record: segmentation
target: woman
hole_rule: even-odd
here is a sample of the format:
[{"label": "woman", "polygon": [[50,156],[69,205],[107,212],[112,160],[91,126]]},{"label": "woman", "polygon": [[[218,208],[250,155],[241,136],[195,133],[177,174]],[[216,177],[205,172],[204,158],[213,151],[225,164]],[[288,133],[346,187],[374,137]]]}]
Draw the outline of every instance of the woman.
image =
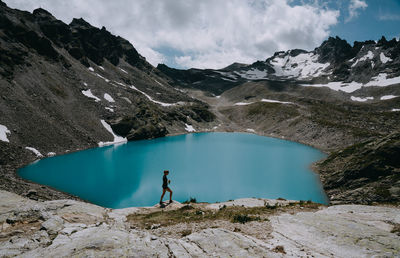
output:
[{"label": "woman", "polygon": [[172,203],[172,191],[168,186],[168,185],[170,182],[170,180],[168,180],[167,176],[169,173],[169,171],[168,170],[164,170],[163,182],[162,186],[163,190],[160,201],[160,205],[164,205],[163,204],[162,200],[164,196],[166,191],[170,192],[170,199],[169,203]]}]

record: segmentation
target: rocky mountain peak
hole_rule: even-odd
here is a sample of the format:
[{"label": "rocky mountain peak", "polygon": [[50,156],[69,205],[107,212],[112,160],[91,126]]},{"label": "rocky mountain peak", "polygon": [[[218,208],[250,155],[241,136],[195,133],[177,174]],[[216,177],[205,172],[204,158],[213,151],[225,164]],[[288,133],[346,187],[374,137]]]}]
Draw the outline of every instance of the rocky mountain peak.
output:
[{"label": "rocky mountain peak", "polygon": [[321,46],[315,49],[315,53],[319,55],[319,59],[318,61],[322,63],[338,63],[355,56],[355,54],[350,44],[348,44],[346,40],[341,39],[341,38],[337,36],[335,37],[329,37],[328,40],[324,41],[321,45]]},{"label": "rocky mountain peak", "polygon": [[299,54],[308,53],[307,51],[300,49],[294,49],[289,51],[289,55],[293,57],[299,55]]},{"label": "rocky mountain peak", "polygon": [[225,67],[222,69],[220,70],[233,70],[242,68],[248,66],[248,64],[239,63],[235,62],[236,63],[233,63],[230,65],[226,67]]},{"label": "rocky mountain peak", "polygon": [[7,7],[6,3],[4,3],[4,2],[0,0],[0,7]]},{"label": "rocky mountain peak", "polygon": [[69,25],[70,27],[75,28],[79,27],[88,29],[89,28],[94,28],[93,26],[82,18],[73,18],[73,19]]},{"label": "rocky mountain peak", "polygon": [[34,10],[32,14],[36,17],[35,18],[50,20],[56,20],[56,18],[50,13],[44,9],[40,8],[38,8]]}]

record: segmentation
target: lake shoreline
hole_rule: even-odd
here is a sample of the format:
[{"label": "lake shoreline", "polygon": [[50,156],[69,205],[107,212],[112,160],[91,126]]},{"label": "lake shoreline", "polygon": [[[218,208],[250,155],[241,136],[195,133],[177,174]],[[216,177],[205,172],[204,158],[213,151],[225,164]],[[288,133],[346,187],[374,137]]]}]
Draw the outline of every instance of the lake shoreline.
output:
[{"label": "lake shoreline", "polygon": [[[25,196],[31,191],[35,191],[41,194],[37,194],[32,198],[44,200],[71,199],[75,200],[79,200],[84,202],[91,203],[91,202],[80,197],[57,189],[48,185],[44,185],[27,180],[19,176],[18,171],[19,169],[29,165],[41,159],[29,159],[29,157],[26,157],[25,162],[20,163],[19,166],[8,168],[8,172],[13,171],[14,181],[20,182],[21,185],[25,185],[27,184],[31,187],[24,187],[25,189],[21,190],[16,184],[16,191],[10,191]],[[260,136],[273,138],[305,145],[316,149],[326,154],[325,151],[315,147],[310,144],[305,144],[299,141],[293,141],[282,136],[281,137],[272,135],[264,135],[256,132],[240,131],[228,131],[206,130],[198,130],[200,131],[190,133],[209,133],[213,132],[218,133],[241,133],[252,134]],[[64,155],[74,153],[81,151],[99,148],[103,148],[98,146],[90,146],[92,147],[71,151],[57,152],[56,156]],[[315,168],[315,163],[319,162],[325,158],[317,161],[310,164],[309,168],[315,175],[319,177],[319,181],[324,188],[324,186],[320,178],[318,173]],[[182,132],[180,133],[169,134],[161,138],[187,134],[191,134],[187,132]],[[329,203],[329,198],[326,194],[328,203]],[[124,143],[119,143],[115,145],[126,144]],[[151,139],[141,140],[142,141],[146,141]]]},{"label": "lake shoreline", "polygon": [[[321,183],[315,173],[309,169],[311,163],[321,158],[324,154],[317,149],[291,141],[239,132],[232,133],[205,132],[194,134],[166,137],[143,141],[138,141],[133,144],[110,146],[106,148],[98,148],[75,155],[71,154],[50,158],[17,171],[18,175],[23,178],[54,187],[78,195],[83,199],[105,207],[116,208],[144,206],[149,205],[160,197],[156,186],[158,181],[158,171],[166,166],[177,172],[176,177],[171,180],[179,186],[173,194],[180,202],[188,199],[189,195],[206,202],[224,201],[231,199],[247,197],[276,198],[281,197],[302,200],[311,200],[325,204],[329,203]],[[219,171],[216,180],[223,180],[234,172],[237,180],[233,180],[228,184],[226,191],[202,191],[201,185],[208,184],[206,179],[213,175],[204,176],[204,171]],[[144,158],[150,150],[158,162],[148,162]],[[104,181],[109,177],[107,168],[110,164],[113,168],[113,177],[111,181]],[[82,170],[86,171],[80,186],[70,183],[76,180],[80,181]],[[190,143],[190,152],[181,153],[185,145]],[[210,161],[194,167],[189,164],[197,164],[201,159]],[[194,173],[188,179],[183,172],[190,170]],[[120,185],[113,195],[108,194],[116,185]],[[240,190],[230,193],[228,185]],[[212,154],[207,150],[210,146],[218,152]],[[298,177],[302,184],[296,184],[292,177]],[[141,174],[145,171],[151,172],[145,178]],[[99,194],[94,194],[97,189],[105,189]],[[166,145],[170,151],[164,154]],[[286,162],[286,157],[290,157],[291,162]],[[216,185],[211,189],[219,189]],[[59,173],[52,172],[59,169]],[[187,186],[186,182],[193,185]],[[94,161],[99,158],[99,162]],[[135,173],[131,173],[132,168]]]}]

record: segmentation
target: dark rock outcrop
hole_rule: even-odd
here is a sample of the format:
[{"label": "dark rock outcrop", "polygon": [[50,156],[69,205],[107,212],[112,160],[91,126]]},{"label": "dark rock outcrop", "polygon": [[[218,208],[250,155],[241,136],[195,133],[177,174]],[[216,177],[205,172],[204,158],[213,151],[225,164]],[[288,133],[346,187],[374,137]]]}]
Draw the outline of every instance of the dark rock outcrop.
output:
[{"label": "dark rock outcrop", "polygon": [[152,119],[148,121],[138,118],[138,116],[125,116],[120,118],[109,121],[109,125],[110,124],[114,132],[121,136],[126,137],[130,141],[155,138],[162,137],[168,134],[166,127],[159,121]]},{"label": "dark rock outcrop", "polygon": [[325,190],[333,201],[353,203],[392,202],[400,202],[400,133],[397,132],[382,138],[369,140],[356,144],[345,149],[331,154],[327,159],[319,164],[319,169]]},{"label": "dark rock outcrop", "polygon": [[321,46],[315,49],[315,53],[319,55],[319,62],[321,63],[325,63],[329,62],[334,64],[342,62],[355,56],[356,53],[353,50],[353,49],[350,44],[347,43],[347,41],[342,39],[338,37],[329,37],[328,40],[324,41],[321,45]]}]

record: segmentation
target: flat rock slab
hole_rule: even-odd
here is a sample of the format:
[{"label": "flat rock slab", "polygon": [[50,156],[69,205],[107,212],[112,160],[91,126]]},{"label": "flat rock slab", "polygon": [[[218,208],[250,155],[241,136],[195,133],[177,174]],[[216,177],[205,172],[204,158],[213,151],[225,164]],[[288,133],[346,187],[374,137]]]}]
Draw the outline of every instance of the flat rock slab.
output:
[{"label": "flat rock slab", "polygon": [[285,214],[270,218],[273,229],[273,238],[270,242],[271,246],[275,246],[280,245],[284,247],[288,255],[299,256],[313,255],[320,256],[347,257],[394,256],[400,254],[400,236],[391,232],[394,223],[399,223],[400,217],[400,209],[377,206],[349,205],[341,205],[339,206],[334,206],[315,212],[304,212],[293,215]]},{"label": "flat rock slab", "polygon": [[[400,236],[391,232],[394,226],[400,224],[400,209],[391,207],[354,205],[344,205],[327,207],[315,212],[302,212],[295,214],[284,214],[269,217],[272,230],[264,233],[272,237],[262,240],[240,233],[221,228],[207,228],[180,238],[153,235],[149,230],[131,229],[126,217],[131,214],[153,212],[163,210],[156,206],[152,207],[117,209],[107,209],[92,204],[69,200],[39,202],[28,199],[0,190],[0,257],[18,256],[23,257],[145,257],[271,257],[294,257],[305,256],[328,257],[344,257],[395,256],[400,253]],[[206,205],[207,209],[218,209],[222,206],[258,207],[268,205],[286,205],[291,201],[248,198],[222,203]],[[179,209],[184,205],[174,201],[168,209]]]}]

